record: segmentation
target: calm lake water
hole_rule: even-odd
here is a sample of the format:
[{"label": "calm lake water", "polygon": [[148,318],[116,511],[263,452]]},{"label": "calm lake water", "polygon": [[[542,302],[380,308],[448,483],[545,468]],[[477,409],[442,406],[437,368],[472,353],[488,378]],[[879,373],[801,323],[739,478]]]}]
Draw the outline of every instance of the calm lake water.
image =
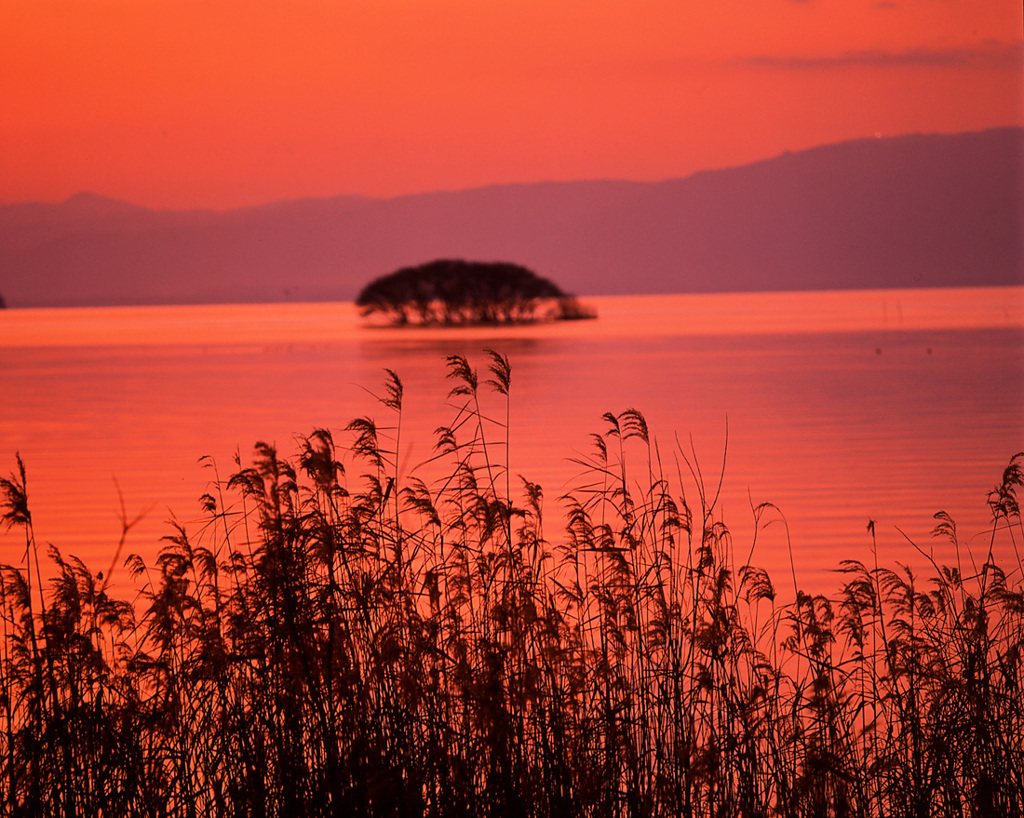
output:
[{"label": "calm lake water", "polygon": [[[431,455],[433,428],[452,419],[445,356],[459,352],[485,370],[485,347],[507,354],[512,364],[510,470],[544,486],[548,540],[557,541],[557,497],[573,486],[581,470],[570,459],[591,450],[590,434],[607,430],[601,415],[634,407],[646,415],[666,466],[674,473],[678,452],[694,450],[710,483],[715,484],[728,438],[721,512],[744,556],[755,534],[751,505],[770,500],[784,513],[801,586],[832,591],[839,579],[828,572],[843,558],[872,559],[868,520],[876,520],[879,561],[928,567],[903,534],[944,561],[954,557],[931,533],[934,512],[943,508],[956,518],[962,541],[982,557],[987,547],[985,498],[1011,456],[1024,448],[1024,288],[588,298],[601,316],[595,321],[498,329],[404,330],[364,327],[350,304],[310,304],[0,311],[0,472],[14,471],[16,451],[25,459],[37,537],[83,559],[95,570],[106,570],[119,538],[120,489],[129,517],[146,510],[126,549],[154,557],[172,515],[187,523],[199,517],[198,499],[214,476],[198,459],[210,454],[226,478],[237,450],[246,464],[256,440],[275,443],[283,455],[296,452],[295,436],[326,426],[341,443],[348,420],[367,414],[389,424],[389,413],[371,395],[380,392],[387,366],[405,381],[401,468],[406,474]],[[753,561],[769,568],[781,588],[788,581],[790,561],[785,527],[773,524],[759,534]],[[0,562],[19,562],[24,546],[11,532],[0,532]],[[503,413],[503,405],[488,394],[484,408]],[[1002,556],[1008,568],[1018,564],[1012,550]]]}]

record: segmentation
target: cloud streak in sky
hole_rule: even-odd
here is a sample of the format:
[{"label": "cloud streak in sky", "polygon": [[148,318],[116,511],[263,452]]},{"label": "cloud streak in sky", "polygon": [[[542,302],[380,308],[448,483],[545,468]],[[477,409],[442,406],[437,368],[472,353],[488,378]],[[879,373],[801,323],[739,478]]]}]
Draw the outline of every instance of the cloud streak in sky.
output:
[{"label": "cloud streak in sky", "polygon": [[901,51],[888,51],[876,49],[853,50],[834,55],[812,56],[757,55],[734,61],[744,66],[796,70],[840,69],[848,67],[907,68],[917,67],[930,68],[1005,70],[1024,68],[1024,45],[988,42],[972,48],[938,49],[919,48]]}]

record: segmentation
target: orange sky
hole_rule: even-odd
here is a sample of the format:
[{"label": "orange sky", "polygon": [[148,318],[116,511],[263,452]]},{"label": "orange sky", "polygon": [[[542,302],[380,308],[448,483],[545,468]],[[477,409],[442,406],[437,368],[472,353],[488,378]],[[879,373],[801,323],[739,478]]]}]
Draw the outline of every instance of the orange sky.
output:
[{"label": "orange sky", "polygon": [[1018,0],[571,0],[0,0],[0,202],[59,200],[83,189],[157,207],[227,207],[287,198],[355,193],[385,195],[518,181],[595,178],[662,179],[853,137],[970,130],[1024,122],[1024,13]]}]

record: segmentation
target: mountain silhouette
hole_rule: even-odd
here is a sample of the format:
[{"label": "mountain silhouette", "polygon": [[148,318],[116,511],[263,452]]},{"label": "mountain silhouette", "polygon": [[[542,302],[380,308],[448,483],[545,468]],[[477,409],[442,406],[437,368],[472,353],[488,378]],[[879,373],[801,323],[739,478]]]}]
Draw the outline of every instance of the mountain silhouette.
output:
[{"label": "mountain silhouette", "polygon": [[591,181],[507,185],[379,199],[355,196],[288,201],[221,212],[154,210],[83,193],[58,204],[17,204],[0,207],[0,290],[11,307],[82,305],[352,300],[365,283],[392,270],[445,257],[520,263],[579,295],[646,293],[963,286],[1024,284],[1024,128],[1001,128],[981,132],[858,140],[791,153],[740,167],[707,171],[663,182]]}]

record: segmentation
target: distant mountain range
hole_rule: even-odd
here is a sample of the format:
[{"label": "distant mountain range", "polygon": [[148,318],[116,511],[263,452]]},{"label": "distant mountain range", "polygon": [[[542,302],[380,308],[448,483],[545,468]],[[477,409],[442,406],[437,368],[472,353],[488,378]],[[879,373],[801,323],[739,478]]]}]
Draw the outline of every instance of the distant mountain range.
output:
[{"label": "distant mountain range", "polygon": [[1004,128],[956,135],[920,135],[846,142],[794,153],[740,167],[710,171],[664,182],[592,181],[508,185],[380,199],[351,197],[289,201],[222,212],[155,210],[81,193],[60,204],[17,204],[0,207],[0,293],[10,307],[42,306],[352,300],[365,282],[396,269],[442,257],[521,263],[578,295],[608,294],[1024,284],[1024,128]]}]

